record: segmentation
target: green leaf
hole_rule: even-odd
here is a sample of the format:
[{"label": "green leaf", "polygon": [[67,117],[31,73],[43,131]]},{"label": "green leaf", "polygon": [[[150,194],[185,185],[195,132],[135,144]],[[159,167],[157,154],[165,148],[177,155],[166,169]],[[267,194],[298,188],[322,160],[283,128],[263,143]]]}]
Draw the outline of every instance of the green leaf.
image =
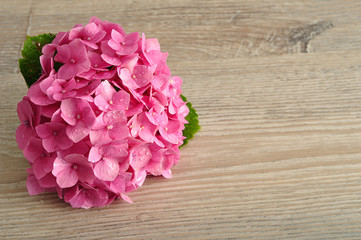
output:
[{"label": "green leaf", "polygon": [[187,137],[186,138],[181,146],[181,147],[187,144],[189,140],[193,138],[194,135],[200,128],[198,117],[198,115],[190,102],[188,102],[185,96],[181,95],[181,97],[187,104],[188,109],[189,107],[189,113],[186,118],[186,120],[190,123],[186,124],[185,123],[185,128],[183,131],[183,136]]},{"label": "green leaf", "polygon": [[29,35],[24,43],[23,49],[21,53],[23,57],[19,61],[19,67],[22,74],[28,86],[29,87],[38,80],[42,73],[42,68],[40,63],[40,59],[39,59],[42,54],[41,50],[42,50],[43,46],[47,44],[52,42],[56,35],[49,33],[47,34],[43,34],[36,36],[29,37]]}]

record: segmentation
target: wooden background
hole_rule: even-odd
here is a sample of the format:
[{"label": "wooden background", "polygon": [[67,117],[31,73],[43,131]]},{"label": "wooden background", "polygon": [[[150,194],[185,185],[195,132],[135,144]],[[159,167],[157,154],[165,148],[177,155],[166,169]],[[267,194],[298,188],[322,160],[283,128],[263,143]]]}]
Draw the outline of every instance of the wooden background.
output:
[{"label": "wooden background", "polygon": [[[361,5],[361,1],[286,1],[220,0],[200,1],[194,0],[162,1],[158,0],[108,1],[91,0],[63,1],[37,1],[1,0],[0,8],[0,239],[249,239],[361,239]],[[173,169],[174,177],[168,180],[159,178],[147,179],[143,187],[129,195],[136,203],[128,204],[119,200],[106,208],[86,210],[73,209],[54,194],[28,195],[25,185],[27,164],[14,139],[15,130],[19,123],[16,114],[16,105],[26,93],[26,86],[17,66],[17,61],[26,35],[69,30],[75,23],[86,23],[92,15],[121,24],[127,32],[138,31],[159,39],[163,50],[170,53],[168,62],[173,74],[184,78],[184,93],[198,110],[202,129],[191,143],[182,149],[181,162]]]}]

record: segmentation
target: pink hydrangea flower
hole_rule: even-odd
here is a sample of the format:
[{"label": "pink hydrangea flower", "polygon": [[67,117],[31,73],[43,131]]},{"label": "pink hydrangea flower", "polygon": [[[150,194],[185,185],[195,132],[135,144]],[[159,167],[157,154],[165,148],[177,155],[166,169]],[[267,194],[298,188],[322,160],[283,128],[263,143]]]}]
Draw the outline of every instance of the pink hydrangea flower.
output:
[{"label": "pink hydrangea flower", "polygon": [[85,100],[74,98],[70,98],[62,101],[60,109],[61,109],[61,117],[69,124],[66,128],[66,133],[69,138],[75,143],[77,143],[88,135],[93,124],[96,118],[95,114],[89,103]]},{"label": "pink hydrangea flower", "polygon": [[130,96],[126,91],[122,90],[117,91],[112,87],[108,81],[105,81],[101,83],[101,84],[97,89],[94,100],[95,105],[101,110],[106,112],[108,111],[125,110],[128,108],[130,100]]},{"label": "pink hydrangea flower", "polygon": [[129,136],[129,131],[126,125],[126,118],[123,111],[113,111],[112,112],[102,113],[97,118],[94,124],[90,133],[90,140],[92,144],[96,146],[103,145],[115,140],[120,140],[124,139]]},{"label": "pink hydrangea flower", "polygon": [[31,86],[27,94],[19,104],[17,109],[20,124],[16,132],[16,140],[29,164],[27,186],[29,194],[34,195],[44,192],[57,192],[59,196],[76,208],[102,207],[107,205],[117,198],[132,202],[127,194],[141,186],[148,175],[161,176],[168,178],[172,176],[171,168],[179,161],[179,149],[184,139],[182,132],[189,109],[180,96],[181,92],[182,79],[172,75],[166,63],[168,54],[161,51],[158,39],[146,39],[144,33],[140,39],[138,33],[126,33],[121,26],[92,17],[85,26],[79,24],[69,31],[58,33],[53,42],[44,46],[40,60],[43,71],[38,81]]},{"label": "pink hydrangea flower", "polygon": [[98,43],[105,37],[106,33],[106,32],[98,28],[98,26],[94,23],[90,23],[85,26],[86,27],[78,26],[80,27],[75,27],[70,31],[69,36],[69,40],[72,41],[78,38],[86,45],[94,49],[98,49],[98,47],[97,43]]},{"label": "pink hydrangea flower", "polygon": [[94,172],[95,176],[101,180],[108,181],[113,181],[118,176],[119,172],[125,172],[129,166],[128,162],[126,158],[128,154],[127,149],[128,145],[118,141],[121,144],[117,144],[116,142],[98,147],[96,146],[92,147],[89,153],[89,161],[94,163]]},{"label": "pink hydrangea flower", "polygon": [[19,146],[19,148],[23,150],[25,148],[32,137],[35,136],[35,127],[39,124],[40,116],[41,111],[40,108],[30,101],[29,97],[24,97],[22,101],[18,103],[17,110],[18,116],[21,123],[17,129],[16,134],[16,139]]},{"label": "pink hydrangea flower", "polygon": [[72,78],[78,74],[82,73],[89,70],[91,65],[90,61],[87,55],[87,52],[85,46],[79,39],[75,39],[68,44],[65,44],[57,47],[57,53],[54,59],[56,61],[65,64],[58,70],[58,77],[61,79],[68,79]]},{"label": "pink hydrangea flower", "polygon": [[47,122],[36,127],[36,132],[41,139],[42,137],[42,144],[46,151],[51,152],[57,151],[60,150],[64,150],[72,146],[73,142],[70,140],[65,131],[66,129],[66,125],[62,123],[56,122]]},{"label": "pink hydrangea flower", "polygon": [[111,33],[111,38],[108,42],[108,44],[112,49],[116,51],[116,54],[121,55],[128,55],[132,54],[136,51],[138,47],[139,33],[135,32],[124,36],[119,32],[113,29]]},{"label": "pink hydrangea flower", "polygon": [[89,183],[91,184],[94,180],[94,176],[92,166],[88,161],[87,158],[82,155],[78,154],[69,154],[63,159],[59,158],[59,157],[55,159],[53,168],[52,173],[56,178],[57,184],[62,188],[68,188],[73,186],[79,181]]}]

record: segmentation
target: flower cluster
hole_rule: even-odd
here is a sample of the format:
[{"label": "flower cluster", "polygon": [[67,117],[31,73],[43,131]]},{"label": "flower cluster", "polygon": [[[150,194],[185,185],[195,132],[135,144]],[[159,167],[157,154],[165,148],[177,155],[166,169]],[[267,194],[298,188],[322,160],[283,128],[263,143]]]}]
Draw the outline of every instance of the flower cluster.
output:
[{"label": "flower cluster", "polygon": [[30,87],[28,93],[18,105],[17,111],[21,123],[16,132],[16,139],[20,148],[32,167],[28,169],[27,187],[31,196],[46,191],[57,191],[59,196],[74,207],[90,208],[108,205],[116,198],[122,198],[127,201],[131,201],[125,194],[141,186],[147,175],[161,175],[167,178],[171,177],[171,167],[179,161],[179,148],[185,138],[182,134],[189,109],[180,96],[182,80],[178,77],[172,76],[166,63],[167,53],[161,52],[157,39],[146,39],[144,34],[134,33],[126,34],[121,26],[92,17],[87,25],[77,25],[68,32],[59,32],[51,44],[44,45],[40,59],[43,73],[39,80]]}]

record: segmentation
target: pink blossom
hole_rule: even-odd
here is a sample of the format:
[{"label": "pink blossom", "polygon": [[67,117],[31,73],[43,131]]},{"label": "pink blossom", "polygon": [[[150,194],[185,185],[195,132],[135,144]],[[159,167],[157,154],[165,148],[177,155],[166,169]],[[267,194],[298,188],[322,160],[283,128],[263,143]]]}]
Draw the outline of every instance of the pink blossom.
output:
[{"label": "pink blossom", "polygon": [[87,160],[87,158],[82,155],[78,154],[70,154],[63,159],[58,157],[55,159],[52,174],[56,177],[56,181],[60,188],[68,188],[74,186],[78,181],[83,182],[89,183],[91,184],[94,180],[94,176],[92,166]]},{"label": "pink blossom", "polygon": [[130,149],[129,156],[129,163],[136,172],[143,170],[144,168],[152,157],[152,155],[148,147],[148,144],[142,143],[134,146]]},{"label": "pink blossom", "polygon": [[33,172],[33,170],[34,169],[31,168],[27,169],[28,175],[27,183],[26,184],[30,195],[36,195],[45,191],[53,191],[56,186],[56,184],[55,177],[50,173],[47,174],[43,177],[39,179],[37,179]]},{"label": "pink blossom", "polygon": [[180,95],[182,92],[181,86],[183,82],[183,81],[180,77],[176,76],[172,77],[169,81],[171,90],[174,89],[177,91],[175,94],[171,94],[171,96],[178,95]]},{"label": "pink blossom", "polygon": [[108,42],[108,44],[112,49],[116,51],[116,54],[121,55],[128,55],[132,54],[137,50],[138,46],[137,41],[138,43],[139,37],[139,33],[135,32],[124,36],[120,33],[117,31],[113,29],[111,33],[111,38]]},{"label": "pink blossom", "polygon": [[126,173],[121,173],[117,175],[116,179],[115,179],[109,183],[109,190],[110,190],[116,194],[120,195],[120,194],[128,192],[131,187],[131,182],[132,174],[128,172],[124,172]]},{"label": "pink blossom", "polygon": [[84,184],[78,184],[66,191],[64,195],[64,199],[65,201],[70,203],[73,208],[83,208],[87,209],[93,207],[102,207],[108,204],[110,204],[110,202],[108,202],[109,198],[109,194],[105,191],[104,190],[99,188],[95,188],[90,185]]},{"label": "pink blossom", "polygon": [[125,110],[128,108],[130,100],[130,95],[126,92],[122,90],[117,91],[112,87],[108,81],[103,81],[96,91],[96,97],[94,98],[94,102],[97,107],[101,110],[104,111],[108,111]]},{"label": "pink blossom", "polygon": [[111,38],[111,34],[112,30],[115,30],[123,35],[125,35],[126,34],[123,28],[119,25],[115,23],[112,23],[107,21],[103,21],[98,18],[93,16],[93,17],[90,18],[89,23],[94,23],[100,28],[98,29],[104,30],[107,34],[108,35],[104,38],[107,39],[107,40]]},{"label": "pink blossom", "polygon": [[142,52],[145,58],[149,63],[151,66],[156,64],[160,62],[164,59],[164,52],[163,54],[160,50],[160,45],[157,39],[147,39],[146,40],[145,35],[143,32],[142,37],[142,44],[141,46]]},{"label": "pink blossom", "polygon": [[85,47],[83,43],[78,39],[76,39],[69,43],[70,44],[65,44],[57,47],[57,53],[55,56],[54,60],[65,64],[59,68],[58,77],[61,79],[70,79],[79,74],[89,70],[91,65],[89,60],[87,56],[87,52]]},{"label": "pink blossom", "polygon": [[176,120],[169,119],[167,125],[163,126],[160,126],[159,129],[160,134],[163,138],[171,143],[176,144],[182,143],[183,142],[182,135],[182,123]]},{"label": "pink blossom", "polygon": [[118,70],[119,77],[121,78],[122,82],[126,87],[130,89],[134,89],[142,87],[144,87],[149,84],[153,76],[153,74],[150,68],[146,66],[142,65],[137,65],[136,67],[135,65],[133,72],[131,73],[129,69],[125,68]]},{"label": "pink blossom", "polygon": [[90,23],[85,26],[86,27],[79,26],[81,27],[76,27],[71,30],[69,34],[69,40],[71,41],[77,38],[81,39],[82,42],[89,47],[93,49],[98,49],[97,43],[99,42],[105,37],[106,33],[105,31],[99,29],[97,25],[94,23]]},{"label": "pink blossom", "polygon": [[152,82],[152,86],[157,90],[160,91],[165,91],[169,83],[169,81],[171,77],[171,73],[169,68],[166,63],[166,57],[168,56],[165,56],[165,59],[156,65],[156,68],[154,72],[154,78]]},{"label": "pink blossom", "polygon": [[58,150],[57,152],[57,156],[61,158],[65,158],[68,155],[76,153],[84,156],[88,154],[90,149],[90,145],[91,145],[90,140],[87,138],[77,143],[74,143],[71,147],[66,149],[67,150]]},{"label": "pink blossom", "polygon": [[42,187],[40,185],[38,181],[33,173],[32,169],[30,167],[28,170],[27,168],[28,175],[26,184],[28,191],[29,194],[32,195],[37,195],[45,191],[46,190]]},{"label": "pink blossom", "polygon": [[143,140],[147,142],[154,142],[156,138],[155,134],[157,130],[157,126],[151,123],[146,116],[145,113],[142,113],[137,116],[135,116],[130,120],[128,124],[130,124],[131,134],[134,138],[138,136]]},{"label": "pink blossom", "polygon": [[31,138],[30,142],[24,150],[24,155],[32,164],[33,168],[33,172],[37,179],[40,179],[52,171],[53,163],[56,156],[54,153],[49,153],[43,148],[41,139],[35,138]]},{"label": "pink blossom", "polygon": [[49,122],[39,125],[35,128],[36,132],[41,139],[42,137],[42,144],[46,151],[51,152],[53,152],[59,150],[64,150],[72,146],[73,142],[69,139],[65,131],[66,129],[66,125],[62,123],[56,122]]},{"label": "pink blossom", "polygon": [[30,99],[33,103],[38,105],[40,106],[44,106],[53,104],[57,101],[53,99],[51,99],[41,90],[40,83],[42,82],[36,82],[30,87],[27,94]]},{"label": "pink blossom", "polygon": [[96,146],[103,145],[108,143],[114,140],[121,140],[129,136],[129,131],[126,125],[126,118],[123,111],[112,111],[105,113],[101,113],[97,118],[94,124],[90,133],[90,139],[92,144]]},{"label": "pink blossom", "polygon": [[54,54],[56,50],[57,46],[58,46],[69,43],[69,38],[68,40],[69,32],[59,32],[54,39],[51,44],[47,44],[42,48],[42,52],[44,55],[52,57]]},{"label": "pink blossom", "polygon": [[19,119],[21,123],[17,129],[16,132],[16,140],[18,144],[20,149],[24,149],[28,143],[31,137],[35,136],[35,127],[39,124],[41,111],[40,108],[29,101],[29,97],[25,96],[22,101],[18,103],[17,107],[17,111]]},{"label": "pink blossom", "polygon": [[[126,149],[128,145],[120,144],[111,144],[105,145],[98,147],[92,147],[89,153],[89,161],[95,163],[94,168],[94,172],[95,176],[101,180],[106,181],[113,181],[117,176],[120,171],[124,172],[128,169],[128,165],[125,158],[128,154]],[[119,167],[122,162],[122,168]]]},{"label": "pink blossom", "polygon": [[179,149],[170,148],[168,149],[164,149],[154,144],[153,144],[149,146],[152,154],[152,158],[151,159],[148,163],[146,167],[146,171],[153,175],[162,175],[169,176],[170,173],[171,175],[170,169],[173,165],[174,164],[178,162],[179,156]]},{"label": "pink blossom", "polygon": [[117,66],[121,65],[122,62],[121,62],[120,58],[112,48],[108,45],[107,41],[102,41],[101,44],[101,53],[102,51],[101,57],[105,62],[111,65]]},{"label": "pink blossom", "polygon": [[117,197],[129,202],[133,202],[126,194],[142,186],[148,175],[161,176],[169,179],[172,175],[171,169],[179,160],[179,148],[184,140],[183,131],[189,109],[180,96],[182,92],[182,79],[172,75],[166,62],[168,54],[161,51],[159,42],[156,38],[146,39],[144,33],[140,40],[138,32],[127,34],[121,26],[92,17],[87,25],[76,24],[70,31],[58,33],[53,42],[44,46],[39,60],[43,71],[37,82],[32,85],[23,99],[18,105],[17,112],[21,123],[16,132],[16,139],[31,167],[27,170],[28,174],[27,185],[29,194],[34,195],[44,192],[55,192],[73,207],[79,208],[101,207],[109,204]]},{"label": "pink blossom", "polygon": [[55,79],[50,87],[48,87],[46,92],[48,96],[49,99],[53,99],[57,101],[61,101],[67,98],[73,97],[77,95],[76,91],[74,91],[75,86],[76,88],[76,83],[74,78],[72,78],[72,79],[68,81],[60,79]]},{"label": "pink blossom", "polygon": [[96,117],[92,109],[87,101],[80,99],[70,98],[62,101],[60,109],[61,109],[61,117],[69,124],[66,128],[66,134],[72,141],[76,143],[85,138],[89,133],[92,126],[95,121]]},{"label": "pink blossom", "polygon": [[54,65],[54,61],[52,57],[51,56],[43,55],[41,56],[40,57],[40,62],[42,67],[43,73],[41,77],[39,79],[41,80],[48,76],[49,76],[50,72],[53,71]]},{"label": "pink blossom", "polygon": [[148,119],[152,124],[160,126],[166,126],[168,123],[168,116],[166,112],[164,111],[163,111],[159,113],[156,111],[155,111],[153,107],[147,112],[145,112],[146,115]]}]

